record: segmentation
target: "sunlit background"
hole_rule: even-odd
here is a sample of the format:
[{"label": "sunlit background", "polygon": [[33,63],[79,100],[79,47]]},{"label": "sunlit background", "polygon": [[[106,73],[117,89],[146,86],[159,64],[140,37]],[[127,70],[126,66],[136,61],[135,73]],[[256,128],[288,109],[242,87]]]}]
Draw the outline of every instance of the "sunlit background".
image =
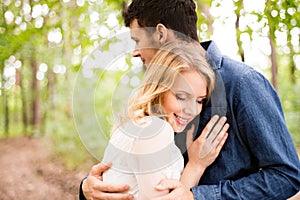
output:
[{"label": "sunlit background", "polygon": [[[49,136],[53,138],[55,151],[67,159],[69,166],[73,167],[90,155],[83,145],[74,120],[72,104],[74,87],[79,73],[91,79],[100,73],[102,77],[97,77],[98,84],[95,89],[94,104],[97,121],[100,125],[104,134],[108,136],[113,122],[112,109],[110,104],[113,94],[114,84],[128,85],[135,88],[140,82],[141,62],[136,58],[131,58],[130,53],[114,58],[109,65],[91,68],[85,68],[81,66],[95,50],[108,51],[114,42],[113,36],[128,32],[128,28],[124,27],[121,15],[121,0],[51,0],[47,1],[43,0],[1,0],[0,11],[0,47],[0,120],[0,137],[30,136],[41,137]],[[299,37],[300,9],[298,1],[265,0],[197,0],[198,26],[200,41],[212,39],[216,42],[222,53],[238,60],[244,61],[265,75],[272,83],[277,90],[281,98],[287,122],[296,146],[300,146],[300,88],[299,84],[300,70],[300,56]],[[99,147],[96,139],[90,138],[93,148]],[[88,117],[83,114],[78,117],[79,122]],[[75,157],[70,156],[70,152],[77,152]],[[129,77],[127,72],[133,72]]]}]

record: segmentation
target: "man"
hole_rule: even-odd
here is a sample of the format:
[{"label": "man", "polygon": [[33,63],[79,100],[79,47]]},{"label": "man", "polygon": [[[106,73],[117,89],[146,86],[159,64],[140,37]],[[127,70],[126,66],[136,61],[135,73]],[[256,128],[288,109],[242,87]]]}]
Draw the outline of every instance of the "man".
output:
[{"label": "man", "polygon": [[[300,189],[300,163],[292,140],[286,125],[279,99],[271,84],[261,74],[244,64],[221,55],[214,42],[210,41],[201,44],[198,48],[200,54],[205,55],[212,68],[215,70],[218,80],[224,84],[226,96],[220,95],[218,87],[215,91],[215,98],[220,99],[220,104],[213,105],[210,101],[201,113],[198,134],[200,134],[205,125],[219,106],[226,106],[220,112],[224,112],[230,125],[229,136],[217,160],[206,170],[197,186],[190,189],[182,185],[178,180],[162,180],[156,190],[171,190],[171,192],[161,199],[282,199],[286,199],[297,193]],[[132,39],[137,43],[132,56],[140,57],[145,64],[149,62],[159,47],[166,42],[179,39],[184,40],[192,39],[198,40],[197,34],[195,4],[192,0],[134,0],[124,13],[125,25],[130,27]],[[110,167],[99,164],[93,167],[89,175],[81,184],[81,199],[107,199],[133,199],[132,195],[120,193],[129,189],[127,185],[110,185],[102,182],[102,173]],[[156,27],[153,29],[135,29],[142,27]]]}]

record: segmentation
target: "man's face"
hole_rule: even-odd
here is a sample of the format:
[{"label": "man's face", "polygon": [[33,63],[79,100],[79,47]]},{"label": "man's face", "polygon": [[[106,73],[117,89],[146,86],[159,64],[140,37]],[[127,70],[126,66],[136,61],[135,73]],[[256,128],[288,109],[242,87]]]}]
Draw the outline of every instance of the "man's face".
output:
[{"label": "man's face", "polygon": [[135,42],[136,43],[135,48],[133,52],[133,57],[140,57],[144,65],[149,63],[160,47],[161,45],[158,36],[156,39],[156,35],[154,31],[153,34],[152,34],[144,28],[141,28],[138,23],[137,19],[135,19],[131,22],[130,27],[131,37]]}]

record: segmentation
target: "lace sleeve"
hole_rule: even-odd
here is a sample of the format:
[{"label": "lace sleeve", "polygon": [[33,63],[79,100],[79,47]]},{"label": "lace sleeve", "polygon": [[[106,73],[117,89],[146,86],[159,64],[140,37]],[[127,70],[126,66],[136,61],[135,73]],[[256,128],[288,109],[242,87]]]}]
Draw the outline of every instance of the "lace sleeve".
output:
[{"label": "lace sleeve", "polygon": [[[167,122],[156,117],[151,117],[151,122],[144,130],[143,137],[140,137],[134,141],[131,152],[132,157],[130,165],[131,168],[135,173],[139,187],[139,199],[151,199],[155,197],[162,196],[170,191],[159,192],[155,190],[155,187],[162,179],[169,178],[179,179],[183,168],[183,159],[180,151],[175,144],[174,139],[174,132],[171,126]],[[153,132],[154,129],[157,132]]]}]

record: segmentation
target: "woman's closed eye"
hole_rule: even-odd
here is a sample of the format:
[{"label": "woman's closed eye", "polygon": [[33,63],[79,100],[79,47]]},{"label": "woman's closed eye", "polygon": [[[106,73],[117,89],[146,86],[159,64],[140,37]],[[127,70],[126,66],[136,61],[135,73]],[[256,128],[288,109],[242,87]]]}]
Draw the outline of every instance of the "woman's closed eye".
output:
[{"label": "woman's closed eye", "polygon": [[[191,97],[185,94],[175,94],[177,100],[181,101],[185,101],[190,99]],[[197,100],[196,98],[196,103],[202,105],[206,100],[206,98],[198,98]]]},{"label": "woman's closed eye", "polygon": [[188,98],[187,95],[181,94],[175,94],[177,100],[184,101]]}]

